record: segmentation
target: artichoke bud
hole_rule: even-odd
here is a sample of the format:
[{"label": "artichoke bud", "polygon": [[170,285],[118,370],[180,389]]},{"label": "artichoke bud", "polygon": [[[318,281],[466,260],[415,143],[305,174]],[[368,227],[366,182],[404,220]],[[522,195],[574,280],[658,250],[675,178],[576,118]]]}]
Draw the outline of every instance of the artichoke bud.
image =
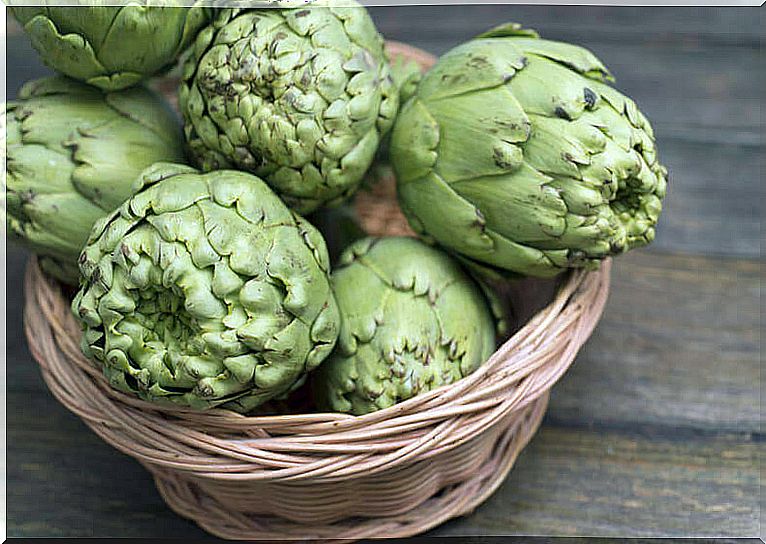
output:
[{"label": "artichoke bud", "polygon": [[348,8],[334,7],[334,2],[314,2],[310,6],[282,4],[276,9],[223,9],[198,36],[185,66],[179,95],[189,152],[198,166],[205,170],[234,167],[260,176],[296,211],[306,214],[320,207],[334,205],[349,197],[358,187],[371,164],[382,138],[389,131],[399,106],[399,95],[383,50],[383,41],[365,9],[356,4]]},{"label": "artichoke bud", "polygon": [[415,93],[418,85],[422,78],[422,70],[420,65],[416,62],[402,55],[396,55],[390,62],[391,76],[396,85],[399,90],[399,101],[403,106]]},{"label": "artichoke bud", "polygon": [[343,254],[340,265],[331,278],[342,318],[338,346],[314,374],[313,385],[319,407],[326,410],[348,412],[359,415],[385,408],[424,392],[451,383],[473,372],[492,354],[495,346],[495,331],[493,315],[481,288],[446,254],[414,238],[393,237],[389,238],[366,238],[353,243]]},{"label": "artichoke bud", "polygon": [[201,410],[218,406],[244,412],[287,392],[326,357],[335,345],[339,328],[338,310],[330,285],[327,251],[321,235],[307,222],[289,210],[263,181],[249,174],[225,170],[204,174],[183,165],[156,163],[142,173],[137,192],[97,226],[80,259],[81,287],[71,306],[83,329],[83,352],[97,364],[115,387],[149,401],[172,403]]},{"label": "artichoke bud", "polygon": [[98,221],[123,202],[132,193],[132,185],[143,169],[157,161],[184,161],[184,152],[179,140],[181,133],[176,120],[169,108],[159,97],[142,87],[117,92],[105,93],[76,81],[59,76],[29,82],[20,89],[18,100],[6,105],[5,114],[8,128],[6,185],[7,211],[6,220],[10,233],[40,255],[40,263],[46,272],[67,283],[77,284],[77,259],[93,228],[100,233],[108,223]]},{"label": "artichoke bud", "polygon": [[574,45],[540,39],[536,33],[511,23],[495,28],[445,54],[423,78],[409,102],[403,107],[392,131],[391,160],[397,176],[399,202],[413,229],[425,238],[444,246],[482,274],[552,276],[569,267],[596,266],[602,259],[648,244],[654,237],[665,191],[667,171],[658,163],[652,128],[633,102],[605,83],[613,78],[605,66],[590,52]]},{"label": "artichoke bud", "polygon": [[177,2],[164,2],[162,6],[133,5],[115,6],[100,6],[79,2],[67,7],[49,7],[45,6],[25,7],[11,5],[10,10],[30,37],[32,44],[46,64],[60,73],[107,91],[121,90],[135,85],[148,77],[167,70],[174,65],[181,54],[208,20],[209,10],[200,6],[182,7]]}]

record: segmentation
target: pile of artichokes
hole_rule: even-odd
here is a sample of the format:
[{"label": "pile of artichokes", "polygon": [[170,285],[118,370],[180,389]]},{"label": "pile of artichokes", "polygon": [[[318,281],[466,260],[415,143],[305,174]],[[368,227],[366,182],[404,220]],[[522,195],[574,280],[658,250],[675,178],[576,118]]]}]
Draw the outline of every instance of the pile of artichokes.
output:
[{"label": "pile of artichokes", "polygon": [[[652,127],[633,101],[611,87],[609,70],[589,51],[574,45],[546,40],[515,24],[502,25],[447,52],[426,75],[401,58],[387,59],[383,40],[366,10],[347,1],[315,0],[311,3],[284,1],[261,9],[139,4],[120,6],[10,7],[44,62],[60,74],[26,84],[6,107],[6,223],[9,233],[37,254],[39,265],[53,278],[78,288],[71,307],[82,326],[82,350],[116,389],[154,403],[201,410],[217,407],[249,414],[301,390],[319,410],[360,415],[379,410],[464,378],[489,359],[505,326],[492,285],[523,276],[550,277],[576,267],[597,268],[604,259],[652,242],[666,187],[667,171],[658,161]],[[368,237],[347,206],[381,160],[391,165],[396,175],[399,204],[417,237]],[[178,115],[145,83],[179,65]],[[333,271],[324,232],[345,233]],[[322,232],[302,216],[310,213]]]}]

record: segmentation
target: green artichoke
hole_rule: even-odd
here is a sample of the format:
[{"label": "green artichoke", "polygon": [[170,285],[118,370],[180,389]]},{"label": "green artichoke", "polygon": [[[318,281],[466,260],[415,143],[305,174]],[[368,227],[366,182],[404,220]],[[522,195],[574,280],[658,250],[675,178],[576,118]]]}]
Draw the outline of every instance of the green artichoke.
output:
[{"label": "green artichoke", "polygon": [[602,63],[588,51],[577,46],[540,39],[536,33],[512,24],[499,27],[446,53],[423,79],[414,96],[402,109],[392,133],[392,162],[398,178],[399,202],[413,229],[429,240],[438,242],[477,268],[499,275],[511,273],[546,277],[571,267],[595,268],[602,259],[652,242],[666,189],[667,170],[658,163],[652,127],[631,100],[604,83],[612,78]]},{"label": "green artichoke", "polygon": [[83,326],[82,353],[101,365],[112,387],[154,402],[167,402],[198,409],[218,406],[246,413],[264,402],[293,390],[330,353],[338,337],[339,313],[330,287],[328,257],[324,240],[314,227],[286,207],[261,180],[247,173],[226,170],[203,174],[187,166],[158,163],[148,168],[138,179],[135,195],[96,224],[79,261],[83,281],[71,307]]},{"label": "green artichoke", "polygon": [[400,104],[404,104],[415,94],[417,87],[423,76],[423,68],[415,61],[407,58],[401,55],[396,55],[390,62],[390,69],[392,77],[399,91],[399,98]]},{"label": "green artichoke", "polygon": [[372,162],[382,136],[388,131],[398,110],[398,91],[385,58],[382,39],[365,9],[361,7],[333,7],[333,0],[323,0],[301,8],[243,9],[222,9],[210,26],[200,32],[185,66],[179,96],[189,151],[199,167],[206,171],[232,167],[259,175],[292,207],[300,213],[310,213],[321,206],[339,203],[355,191]]},{"label": "green artichoke", "polygon": [[331,280],[342,318],[337,348],[317,371],[312,382],[318,406],[323,409],[360,415],[388,407],[419,394],[456,381],[472,372],[488,359],[495,347],[495,325],[487,302],[479,288],[448,255],[414,238],[392,237],[388,238],[366,238],[355,243],[344,252],[340,266],[332,275]]},{"label": "green artichoke", "polygon": [[105,90],[113,91],[133,86],[142,80],[174,65],[182,52],[190,44],[197,32],[208,20],[207,9],[199,7],[170,7],[181,2],[165,1],[162,7],[149,7],[146,2],[132,2],[128,5],[113,7],[89,4],[64,7],[43,6],[10,8],[14,16],[23,26],[43,61],[52,68],[64,74]]},{"label": "green artichoke", "polygon": [[77,284],[77,259],[95,221],[121,204],[131,193],[131,186],[143,169],[157,161],[183,161],[184,157],[180,127],[172,112],[160,98],[142,87],[108,93],[64,77],[54,77],[29,82],[21,90],[17,101],[8,103],[5,108],[7,128],[7,176],[6,180],[7,222],[9,232],[40,255],[40,263],[46,272],[67,283]]}]

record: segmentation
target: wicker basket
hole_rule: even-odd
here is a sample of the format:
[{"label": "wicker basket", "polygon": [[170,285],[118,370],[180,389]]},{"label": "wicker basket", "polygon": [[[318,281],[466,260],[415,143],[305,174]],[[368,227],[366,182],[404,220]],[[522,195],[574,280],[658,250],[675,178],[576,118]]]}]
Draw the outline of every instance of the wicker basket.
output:
[{"label": "wicker basket", "polygon": [[[421,533],[451,518],[469,513],[498,487],[541,422],[550,388],[565,372],[596,325],[608,297],[610,261],[606,261],[597,273],[573,272],[562,276],[550,301],[522,325],[477,372],[455,383],[383,410],[359,418],[343,414],[295,413],[247,417],[220,409],[202,412],[151,404],[111,389],[100,370],[83,358],[79,348],[80,330],[70,311],[68,292],[41,272],[34,258],[28,267],[25,288],[25,329],[31,350],[53,395],[109,444],[140,461],[153,474],[158,489],[171,508],[215,535],[227,538],[270,540],[297,539],[325,540],[376,537],[403,537]],[[382,235],[407,233],[389,181],[357,199],[357,209],[370,233]],[[424,66],[432,60],[424,53],[392,43],[388,50],[420,60]],[[521,290],[527,294],[539,292],[527,285]]]}]

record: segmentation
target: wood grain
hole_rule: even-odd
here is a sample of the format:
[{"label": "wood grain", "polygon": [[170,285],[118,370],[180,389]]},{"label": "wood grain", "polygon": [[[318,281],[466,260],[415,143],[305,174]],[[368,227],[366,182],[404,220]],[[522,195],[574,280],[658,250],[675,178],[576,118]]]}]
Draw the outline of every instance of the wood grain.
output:
[{"label": "wood grain", "polygon": [[8,537],[133,537],[148,536],[165,537],[184,536],[201,538],[206,535],[194,524],[175,515],[164,503],[154,487],[153,480],[140,464],[106,444],[46,392],[19,392],[12,389],[8,392],[7,501]]},{"label": "wood grain", "polygon": [[748,435],[758,434],[760,426],[760,290],[765,277],[761,262],[635,252],[622,257],[613,268],[613,289],[602,320],[574,366],[554,389],[549,416],[559,423],[630,427],[658,426],[671,434],[685,428],[690,431]]},{"label": "wood grain", "polygon": [[749,440],[727,441],[683,437],[679,439],[650,437],[640,434],[565,428],[545,426],[520,458],[517,466],[498,492],[468,518],[453,522],[436,530],[436,535],[487,534],[541,534],[561,536],[704,537],[733,537],[758,534],[759,507],[758,503],[759,481],[758,463],[763,459],[763,448]]},{"label": "wood grain", "polygon": [[758,47],[763,29],[757,8],[652,7],[648,9],[640,7],[497,5],[472,5],[469,12],[464,6],[408,6],[405,11],[396,7],[375,7],[370,10],[380,30],[385,34],[396,32],[416,40],[424,41],[442,39],[458,42],[469,38],[486,29],[507,21],[519,22],[546,34],[560,33],[562,39],[577,42],[587,39],[624,43],[660,43],[664,45],[683,43],[701,43],[707,46]]}]

